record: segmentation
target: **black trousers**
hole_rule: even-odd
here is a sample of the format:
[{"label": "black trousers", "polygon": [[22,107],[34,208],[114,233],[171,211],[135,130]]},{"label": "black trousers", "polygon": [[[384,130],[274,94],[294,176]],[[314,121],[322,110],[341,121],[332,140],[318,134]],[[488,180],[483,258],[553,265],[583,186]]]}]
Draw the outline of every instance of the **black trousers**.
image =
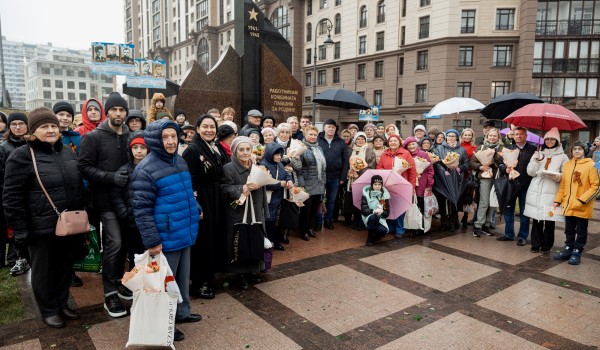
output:
[{"label": "black trousers", "polygon": [[304,206],[300,208],[299,228],[299,232],[301,235],[308,234],[311,225],[314,221],[317,212],[322,202],[321,195],[312,195],[304,202]]},{"label": "black trousers", "polygon": [[566,237],[565,246],[568,246],[578,250],[583,251],[587,241],[588,230],[588,226],[589,220],[572,216],[565,216],[565,233]]},{"label": "black trousers", "polygon": [[67,306],[69,291],[73,270],[72,266],[73,262],[73,255],[77,250],[81,242],[81,235],[61,237],[51,235],[43,236],[33,237],[28,246],[31,260],[31,283],[35,299],[39,309],[43,317],[49,317],[58,314],[59,310]]},{"label": "black trousers", "polygon": [[546,251],[550,250],[553,247],[554,243],[555,221],[539,221],[534,219],[532,220],[531,235],[531,241],[532,249],[535,250],[540,249]]}]

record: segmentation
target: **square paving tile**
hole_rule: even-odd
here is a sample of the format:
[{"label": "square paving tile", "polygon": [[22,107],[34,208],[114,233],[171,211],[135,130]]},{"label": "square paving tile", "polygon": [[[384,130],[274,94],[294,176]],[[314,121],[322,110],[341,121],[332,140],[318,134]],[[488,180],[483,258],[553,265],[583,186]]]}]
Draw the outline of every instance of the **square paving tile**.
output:
[{"label": "square paving tile", "polygon": [[595,255],[600,256],[600,246],[590,250],[586,250],[585,253],[591,254]]},{"label": "square paving tile", "polygon": [[580,265],[574,266],[570,265],[566,262],[560,264],[545,271],[543,273],[553,276],[597,288],[600,288],[600,263],[596,260],[589,259],[584,255],[582,258]]},{"label": "square paving tile", "polygon": [[498,269],[464,259],[423,246],[414,245],[409,247],[388,252],[361,259],[362,261],[388,271],[395,274],[436,289],[445,292],[449,291],[487,276],[499,271]]},{"label": "square paving tile", "polygon": [[497,328],[457,312],[455,312],[433,323],[421,328],[377,349],[378,350],[415,349],[423,350],[460,349],[484,349],[488,350],[523,349],[545,349],[545,348],[510,333],[503,331],[498,332]]},{"label": "square paving tile", "polygon": [[600,345],[600,333],[597,328],[600,323],[600,298],[586,294],[582,291],[576,291],[559,285],[555,285],[532,279],[527,279],[476,303],[481,306],[545,330],[587,345]]},{"label": "square paving tile", "polygon": [[[186,337],[184,341],[175,343],[176,348],[180,350],[191,349],[243,349],[247,348],[254,349],[302,349],[298,345],[251,311],[228,294],[220,292],[215,299],[207,302],[202,300],[191,300],[192,313],[198,313],[203,316],[203,320],[197,323],[187,324],[178,324],[177,328],[183,331]],[[130,318],[127,317],[106,322],[93,326],[88,331],[97,350],[123,348],[127,342]],[[105,335],[111,333],[111,338]]]},{"label": "square paving tile", "polygon": [[[486,236],[474,238],[471,232],[457,234],[452,236],[432,241],[432,242],[469,253],[512,265],[516,265],[524,262],[539,256],[530,252],[530,246],[517,246],[516,241],[510,242],[497,241],[495,236],[490,237]],[[503,229],[497,229],[496,237],[503,233]]]},{"label": "square paving tile", "polygon": [[2,347],[0,347],[0,350],[33,350],[42,349],[41,343],[40,343],[39,339],[33,339],[31,340],[22,342],[22,343],[15,344],[9,345]]},{"label": "square paving tile", "polygon": [[256,287],[332,335],[338,335],[406,308],[424,301],[424,299],[394,287],[342,265],[337,265],[270,282],[260,284]]}]

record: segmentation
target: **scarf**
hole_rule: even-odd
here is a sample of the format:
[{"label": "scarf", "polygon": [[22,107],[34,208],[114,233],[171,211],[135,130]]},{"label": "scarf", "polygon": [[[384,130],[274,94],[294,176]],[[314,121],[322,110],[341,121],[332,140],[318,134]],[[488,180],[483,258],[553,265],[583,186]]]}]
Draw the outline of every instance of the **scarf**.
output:
[{"label": "scarf", "polygon": [[318,178],[320,180],[322,179],[326,169],[326,160],[323,153],[321,148],[319,147],[318,143],[310,143],[305,140],[304,142],[308,149],[311,150],[315,158],[317,164]]},{"label": "scarf", "polygon": [[458,142],[456,141],[453,143],[452,144],[447,141],[446,142],[446,143],[449,147],[454,149],[455,148],[458,146]]},{"label": "scarf", "polygon": [[492,149],[496,150],[500,144],[500,142],[498,142],[494,144],[489,143],[486,139],[483,144],[486,148]]},{"label": "scarf", "polygon": [[210,166],[205,164],[206,169],[213,167],[222,166],[221,161],[221,155],[216,146],[214,140],[209,142],[206,141],[199,136],[199,134],[196,134],[193,139],[192,143],[196,145],[198,149],[200,156],[205,158],[210,164]]},{"label": "scarf", "polygon": [[382,197],[383,193],[382,191],[376,191],[371,189],[369,192],[370,192],[370,196],[379,200]]},{"label": "scarf", "polygon": [[365,145],[358,147],[360,146],[353,145],[352,148],[352,156],[358,156],[362,158],[364,161],[366,158],[366,149],[368,148],[368,144],[366,142]]},{"label": "scarf", "polygon": [[226,154],[230,157],[232,156],[232,152],[230,147],[231,146],[227,144],[221,141],[220,140],[220,144],[223,148]]}]

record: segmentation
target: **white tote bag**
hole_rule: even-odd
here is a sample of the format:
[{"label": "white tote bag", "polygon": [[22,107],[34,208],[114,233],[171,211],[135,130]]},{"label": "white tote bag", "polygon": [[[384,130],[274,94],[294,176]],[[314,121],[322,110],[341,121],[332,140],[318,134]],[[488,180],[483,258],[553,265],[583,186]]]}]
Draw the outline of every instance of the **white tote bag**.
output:
[{"label": "white tote bag", "polygon": [[[495,188],[494,184],[491,188],[490,196],[489,201],[489,207],[496,208],[500,207],[499,206],[499,204],[495,189]],[[501,171],[497,170],[495,179],[497,179],[500,172]]]},{"label": "white tote bag", "polygon": [[418,207],[416,195],[413,195],[413,203],[412,205],[405,214],[404,221],[404,229],[420,230],[424,230],[423,223],[423,216]]}]

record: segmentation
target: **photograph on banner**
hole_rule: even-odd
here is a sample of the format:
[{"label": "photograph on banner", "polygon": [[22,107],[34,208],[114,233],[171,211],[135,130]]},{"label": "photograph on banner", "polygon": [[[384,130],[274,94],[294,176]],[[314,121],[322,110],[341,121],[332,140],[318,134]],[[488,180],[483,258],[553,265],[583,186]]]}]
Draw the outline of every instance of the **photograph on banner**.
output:
[{"label": "photograph on banner", "polygon": [[379,120],[379,116],[380,106],[378,105],[374,105],[369,109],[363,110],[359,110],[359,121],[377,121]]},{"label": "photograph on banner", "polygon": [[164,60],[157,60],[135,59],[135,76],[127,76],[127,83],[128,87],[148,88],[166,89],[166,78],[165,80],[166,64]]},{"label": "photograph on banner", "polygon": [[111,75],[133,75],[135,67],[134,62],[134,44],[124,44],[100,42],[92,42],[92,56],[91,69],[92,73]]}]

